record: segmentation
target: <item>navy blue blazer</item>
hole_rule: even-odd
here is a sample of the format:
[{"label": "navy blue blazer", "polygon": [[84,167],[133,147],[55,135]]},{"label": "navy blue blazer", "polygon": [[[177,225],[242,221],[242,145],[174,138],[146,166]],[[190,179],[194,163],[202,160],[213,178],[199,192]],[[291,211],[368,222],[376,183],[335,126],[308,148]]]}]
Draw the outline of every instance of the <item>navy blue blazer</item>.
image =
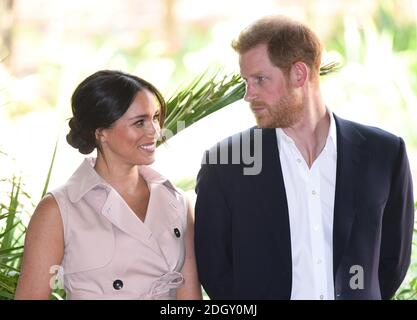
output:
[{"label": "navy blue blazer", "polygon": [[[335,116],[337,132],[337,163],[333,234],[333,270],[335,294],[335,299],[387,299],[392,297],[405,277],[410,261],[414,213],[412,180],[404,143],[402,139],[380,129],[344,120]],[[257,175],[243,175],[244,164],[203,164],[198,175],[196,188],[197,196],[195,211],[195,246],[199,278],[210,299],[290,299],[292,286],[292,264],[288,208],[276,137],[275,129],[262,129],[262,171]],[[219,145],[228,146],[229,156],[242,134],[250,134],[252,145],[254,128],[221,142],[205,153],[214,156]],[[350,286],[350,282],[353,276],[351,267],[357,265],[363,268],[363,289]]]}]

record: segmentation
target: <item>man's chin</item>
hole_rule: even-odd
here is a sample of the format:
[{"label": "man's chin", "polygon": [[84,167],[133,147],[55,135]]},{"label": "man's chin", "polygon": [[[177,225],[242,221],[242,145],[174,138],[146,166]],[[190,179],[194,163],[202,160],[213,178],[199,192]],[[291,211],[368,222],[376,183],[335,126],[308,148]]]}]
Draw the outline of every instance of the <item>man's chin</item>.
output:
[{"label": "man's chin", "polygon": [[271,128],[273,123],[269,120],[272,120],[262,116],[255,116],[255,122],[256,120],[257,127],[264,129],[269,128]]},{"label": "man's chin", "polygon": [[266,121],[256,121],[258,129],[259,128],[264,129],[271,128],[275,128],[275,126],[273,124],[265,122]]},{"label": "man's chin", "polygon": [[287,126],[281,123],[274,122],[270,121],[260,120],[262,119],[256,119],[257,127],[263,129],[270,129],[283,128],[287,127]]}]

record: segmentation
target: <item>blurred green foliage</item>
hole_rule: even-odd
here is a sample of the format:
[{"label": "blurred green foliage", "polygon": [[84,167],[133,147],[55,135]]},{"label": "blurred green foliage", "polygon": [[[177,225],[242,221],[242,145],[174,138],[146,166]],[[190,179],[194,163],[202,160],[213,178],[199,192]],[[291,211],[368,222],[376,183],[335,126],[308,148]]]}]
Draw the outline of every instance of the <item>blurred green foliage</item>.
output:
[{"label": "blurred green foliage", "polygon": [[[355,109],[359,113],[371,113],[373,117],[396,124],[405,132],[408,147],[417,148],[416,106],[417,102],[417,26],[416,17],[398,9],[400,1],[380,0],[373,16],[361,23],[351,18],[337,20],[334,30],[326,43],[327,50],[338,52],[344,65],[341,70],[330,77],[327,82],[336,84],[331,88],[338,106]],[[30,216],[38,199],[34,199],[24,191],[25,186],[20,176],[0,176],[0,299],[12,299],[17,281],[23,250],[23,241],[26,228],[23,218]],[[0,95],[1,100],[6,102],[8,115],[14,117],[30,111],[56,107],[62,104],[69,104],[62,92],[69,92],[68,87],[73,88],[80,75],[80,70],[73,70],[74,64],[65,67],[54,61],[44,60],[32,75],[22,80],[8,73],[0,79],[7,79],[13,89],[1,88]],[[167,126],[175,135],[178,121],[185,121],[186,126],[230,103],[243,97],[244,85],[238,76],[232,76],[219,79],[215,77],[201,79],[178,91],[168,101],[170,113],[167,117]],[[136,70],[143,60],[155,59],[157,65],[161,59],[170,59],[175,68],[172,72],[172,83],[188,83],[184,79],[190,76],[183,58],[188,54],[203,48],[213,39],[206,26],[197,24],[191,28],[179,28],[181,48],[164,47],[154,41],[151,30],[145,30],[137,34],[136,45],[122,47],[106,58],[110,61],[114,59],[121,59],[127,70]],[[394,299],[417,299],[417,231],[415,231],[411,264],[406,278]],[[97,56],[105,55],[107,46],[111,43],[108,33],[94,36],[94,45],[97,50]],[[35,47],[41,36],[32,30],[21,26],[14,32],[25,32],[27,38]],[[177,182],[177,186],[187,191],[194,189],[195,181],[193,176]],[[44,84],[36,90],[36,96],[27,94],[24,84],[31,81]],[[39,193],[43,195],[47,189],[56,150],[45,178],[45,186]],[[56,290],[51,298],[55,299],[63,297],[63,290]],[[4,152],[0,151],[0,156],[5,156]]]},{"label": "blurred green foliage", "polygon": [[[395,295],[394,299],[399,300],[417,300],[417,221],[415,222],[413,238],[412,251],[411,263],[408,272],[404,281],[402,285]],[[417,200],[415,203],[415,212],[417,215]]]}]

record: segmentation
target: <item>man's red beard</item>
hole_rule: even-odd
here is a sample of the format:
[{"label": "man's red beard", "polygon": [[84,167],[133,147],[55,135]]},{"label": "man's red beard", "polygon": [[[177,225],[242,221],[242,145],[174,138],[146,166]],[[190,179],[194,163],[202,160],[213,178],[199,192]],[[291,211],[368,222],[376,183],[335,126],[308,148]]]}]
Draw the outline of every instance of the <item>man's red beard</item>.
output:
[{"label": "man's red beard", "polygon": [[[286,128],[291,126],[295,124],[301,117],[303,108],[303,104],[300,97],[296,96],[295,91],[291,91],[284,96],[278,101],[274,104],[270,105],[258,100],[250,103],[250,106],[255,116],[258,127],[263,128]],[[266,109],[256,113],[256,108],[262,108],[262,107]]]}]

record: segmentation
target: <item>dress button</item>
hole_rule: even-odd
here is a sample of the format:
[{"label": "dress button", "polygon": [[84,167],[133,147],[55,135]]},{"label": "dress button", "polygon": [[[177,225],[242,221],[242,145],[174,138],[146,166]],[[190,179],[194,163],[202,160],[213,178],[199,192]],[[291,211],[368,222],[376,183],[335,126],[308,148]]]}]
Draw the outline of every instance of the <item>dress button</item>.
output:
[{"label": "dress button", "polygon": [[178,228],[174,228],[174,233],[177,238],[178,238],[182,235],[181,234]]},{"label": "dress button", "polygon": [[122,289],[123,285],[123,282],[120,280],[118,279],[113,282],[113,287],[115,290],[119,290]]}]

